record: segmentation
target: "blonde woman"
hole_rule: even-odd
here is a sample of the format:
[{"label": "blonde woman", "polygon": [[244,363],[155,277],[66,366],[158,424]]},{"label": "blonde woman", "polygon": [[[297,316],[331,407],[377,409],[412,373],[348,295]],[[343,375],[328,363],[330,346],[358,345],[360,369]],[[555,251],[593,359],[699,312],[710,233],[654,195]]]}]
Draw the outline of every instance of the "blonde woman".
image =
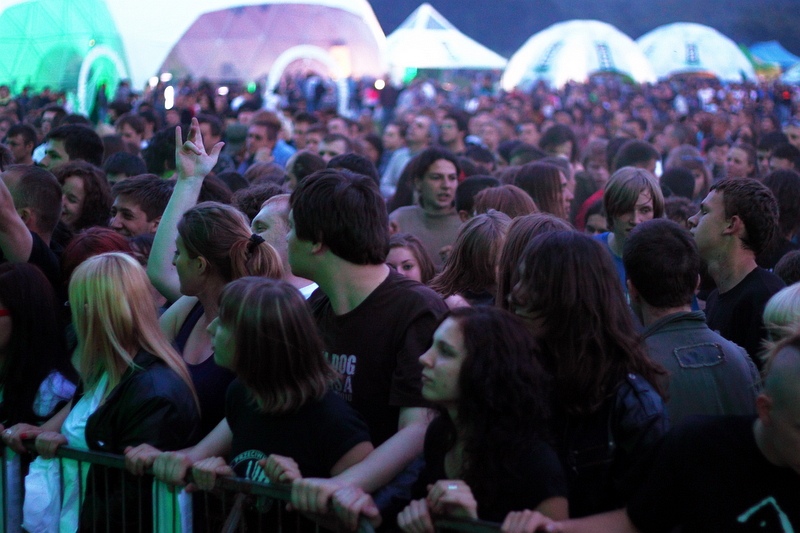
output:
[{"label": "blonde woman", "polygon": [[[160,331],[156,308],[145,272],[136,260],[126,254],[108,253],[88,259],[73,272],[69,287],[69,300],[78,340],[74,358],[81,378],[81,389],[72,403],[41,428],[12,428],[20,439],[36,435],[36,449],[43,458],[51,458],[61,445],[119,454],[130,447],[145,443],[167,450],[179,449],[195,442],[199,418],[198,404],[186,366]],[[110,525],[115,530],[150,524],[149,483],[138,484],[134,477],[120,471],[94,465],[82,474],[86,482],[77,483],[78,469],[64,467],[63,488],[84,486],[85,500],[80,510],[82,528]],[[29,479],[26,483],[26,524],[35,517],[40,495],[28,491],[38,485]],[[71,496],[65,493],[61,516],[70,523],[66,530],[76,528],[77,504],[67,505]],[[77,502],[77,494],[73,494],[70,501]]]}]

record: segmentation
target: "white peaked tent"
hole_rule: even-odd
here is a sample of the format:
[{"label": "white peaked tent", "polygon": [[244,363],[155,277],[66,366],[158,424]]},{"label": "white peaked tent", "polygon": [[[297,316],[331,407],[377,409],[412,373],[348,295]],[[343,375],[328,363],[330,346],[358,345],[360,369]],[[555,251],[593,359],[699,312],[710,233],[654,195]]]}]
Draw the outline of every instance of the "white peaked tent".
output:
[{"label": "white peaked tent", "polygon": [[401,78],[406,68],[431,69],[475,69],[500,70],[506,66],[506,59],[463,34],[428,3],[423,3],[392,33],[386,39],[386,56],[390,71],[395,78]]},{"label": "white peaked tent", "polygon": [[186,1],[164,0],[105,0],[117,26],[127,52],[133,86],[142,87],[151,76],[158,75],[169,55],[172,66],[179,66],[197,77],[206,76],[210,78],[241,75],[245,80],[266,75],[275,66],[285,66],[295,59],[308,59],[327,67],[332,74],[374,75],[381,75],[385,70],[383,59],[385,36],[367,0],[198,0]]},{"label": "white peaked tent", "polygon": [[637,39],[637,43],[645,55],[650,61],[658,77],[665,78],[677,74],[695,73],[711,75],[721,80],[732,82],[757,79],[752,65],[745,55],[733,41],[716,30],[704,25],[692,23],[673,23],[656,28]]},{"label": "white peaked tent", "polygon": [[610,24],[593,20],[573,20],[555,24],[533,35],[523,45],[510,59],[501,82],[504,89],[510,90],[518,86],[526,88],[539,79],[555,87],[559,87],[572,80],[580,82],[586,81],[593,74],[606,72],[626,75],[638,82],[655,82],[655,75],[649,63],[633,40]]}]

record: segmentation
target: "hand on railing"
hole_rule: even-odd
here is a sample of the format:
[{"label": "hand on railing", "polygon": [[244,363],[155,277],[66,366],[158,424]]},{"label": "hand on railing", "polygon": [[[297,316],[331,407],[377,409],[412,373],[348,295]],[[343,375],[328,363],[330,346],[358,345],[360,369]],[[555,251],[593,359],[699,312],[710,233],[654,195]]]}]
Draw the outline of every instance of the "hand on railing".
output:
[{"label": "hand on railing", "polygon": [[358,487],[352,486],[346,486],[337,490],[332,497],[332,508],[340,524],[348,531],[354,531],[358,528],[360,519],[363,517],[367,519],[372,526],[377,527],[381,524],[382,518],[378,509],[371,496]]},{"label": "hand on railing", "polygon": [[45,431],[38,434],[36,438],[35,445],[37,453],[42,457],[48,459],[55,457],[58,447],[64,445],[68,444],[67,438],[63,435],[57,432]]},{"label": "hand on railing", "polygon": [[464,518],[477,519],[477,503],[472,493],[470,488],[464,481],[458,480],[440,480],[432,485],[428,485],[428,495],[426,499],[431,513],[435,515],[443,515]]},{"label": "hand on railing", "polygon": [[296,461],[290,457],[282,456],[275,454],[271,454],[266,459],[262,459],[257,462],[261,466],[265,473],[272,483],[292,483],[297,480],[303,479],[298,465]]},{"label": "hand on railing", "polygon": [[235,473],[232,469],[222,457],[210,457],[197,462],[192,465],[192,474],[193,482],[186,486],[187,493],[193,490],[198,490],[209,491],[215,488],[217,476],[234,477]]},{"label": "hand on railing", "polygon": [[403,531],[407,533],[434,533],[435,531],[426,500],[424,499],[412,500],[406,508],[398,514],[397,521],[398,527]]},{"label": "hand on railing", "polygon": [[179,452],[164,452],[156,457],[152,466],[154,476],[159,480],[170,485],[182,487],[186,485],[185,479],[188,471],[192,465],[191,461],[186,454]]},{"label": "hand on railing", "polygon": [[435,529],[433,523],[432,515],[455,517],[469,519],[477,519],[477,503],[468,485],[460,480],[441,480],[428,486],[428,495],[426,499],[412,501],[398,516],[398,525],[404,532],[425,533],[433,533]]},{"label": "hand on railing", "polygon": [[33,438],[43,432],[41,428],[28,424],[20,423],[4,430],[0,434],[4,443],[17,453],[22,454],[27,452],[22,440]]},{"label": "hand on railing", "polygon": [[501,527],[502,533],[533,533],[537,531],[546,532],[559,532],[561,529],[557,522],[538,512],[529,510],[510,512],[506,517]]},{"label": "hand on railing", "polygon": [[158,456],[164,453],[160,450],[148,444],[142,444],[135,447],[128,446],[124,451],[125,455],[125,466],[128,471],[135,475],[144,475],[152,468],[155,461]]},{"label": "hand on railing", "polygon": [[316,478],[303,478],[292,483],[291,508],[298,511],[315,515],[323,515],[327,513],[329,509],[329,503],[334,493],[345,485],[332,479]]}]

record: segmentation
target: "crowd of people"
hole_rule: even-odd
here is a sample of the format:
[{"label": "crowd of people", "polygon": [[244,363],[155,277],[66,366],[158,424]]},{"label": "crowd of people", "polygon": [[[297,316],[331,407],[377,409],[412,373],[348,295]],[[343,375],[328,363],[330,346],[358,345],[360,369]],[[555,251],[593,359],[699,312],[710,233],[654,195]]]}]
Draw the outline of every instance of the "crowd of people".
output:
[{"label": "crowd of people", "polygon": [[[209,83],[179,83],[174,107],[164,111],[157,89],[137,96],[124,85],[106,111],[92,118],[69,112],[48,94],[13,96],[0,86],[0,434],[8,447],[25,455],[24,439],[34,439],[39,457],[30,464],[21,525],[36,532],[59,520],[69,529],[148,527],[152,518],[136,514],[151,491],[134,488],[145,472],[190,491],[211,491],[219,475],[292,485],[292,508],[308,522],[331,511],[346,529],[364,517],[388,531],[429,532],[440,516],[494,521],[506,531],[795,531],[800,525],[800,115],[793,88],[765,84],[725,86],[698,77],[638,87],[607,77],[554,90],[539,84],[528,92],[497,93],[488,78],[461,92],[427,81],[354,100],[348,117],[326,106],[325,90],[303,90],[284,82],[281,106],[269,111],[258,93],[219,91]],[[49,506],[42,489],[60,445],[125,455],[127,470],[63,468],[71,493]],[[256,525],[268,511],[253,504],[243,518]],[[215,515],[207,500],[196,505]]]}]

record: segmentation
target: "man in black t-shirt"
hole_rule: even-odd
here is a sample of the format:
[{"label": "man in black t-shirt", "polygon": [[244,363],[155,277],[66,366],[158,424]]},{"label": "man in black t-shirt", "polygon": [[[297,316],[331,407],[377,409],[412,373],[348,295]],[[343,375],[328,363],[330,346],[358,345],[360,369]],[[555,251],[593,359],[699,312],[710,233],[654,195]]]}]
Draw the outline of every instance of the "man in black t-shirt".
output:
[{"label": "man in black t-shirt", "polygon": [[431,415],[421,396],[419,356],[427,350],[438,322],[447,309],[441,298],[427,287],[402,277],[385,264],[388,247],[388,218],[384,202],[374,180],[343,170],[322,170],[302,180],[291,196],[290,229],[287,239],[290,266],[294,275],[313,280],[320,286],[309,300],[326,344],[329,362],[343,375],[337,392],[361,413],[368,425],[376,450],[364,461],[329,481],[303,481],[297,490],[303,494],[292,499],[301,510],[323,511],[335,489],[354,485],[370,493],[388,482],[422,452],[424,433]]},{"label": "man in black t-shirt", "polygon": [[509,533],[540,531],[577,532],[670,532],[679,528],[683,533],[706,532],[755,532],[788,533],[800,530],[800,389],[800,347],[796,336],[795,343],[781,350],[771,361],[764,392],[757,398],[758,417],[713,417],[695,418],[671,431],[651,455],[652,469],[624,509],[581,519],[557,523],[530,511],[509,514],[502,530]]},{"label": "man in black t-shirt", "polygon": [[707,263],[709,272],[718,287],[708,297],[706,311],[708,326],[724,337],[744,348],[760,367],[759,353],[765,334],[762,317],[764,308],[770,297],[784,286],[783,282],[775,275],[757,266],[756,257],[776,236],[778,225],[778,206],[773,194],[764,184],[752,179],[730,179],[716,183],[701,204],[700,211],[688,220],[701,256]]},{"label": "man in black t-shirt", "polygon": [[0,175],[0,262],[27,262],[38,266],[57,290],[61,288],[59,262],[58,258],[50,248],[50,243],[53,232],[60,218],[62,193],[60,185],[54,175],[45,169],[29,165],[13,165]]}]

